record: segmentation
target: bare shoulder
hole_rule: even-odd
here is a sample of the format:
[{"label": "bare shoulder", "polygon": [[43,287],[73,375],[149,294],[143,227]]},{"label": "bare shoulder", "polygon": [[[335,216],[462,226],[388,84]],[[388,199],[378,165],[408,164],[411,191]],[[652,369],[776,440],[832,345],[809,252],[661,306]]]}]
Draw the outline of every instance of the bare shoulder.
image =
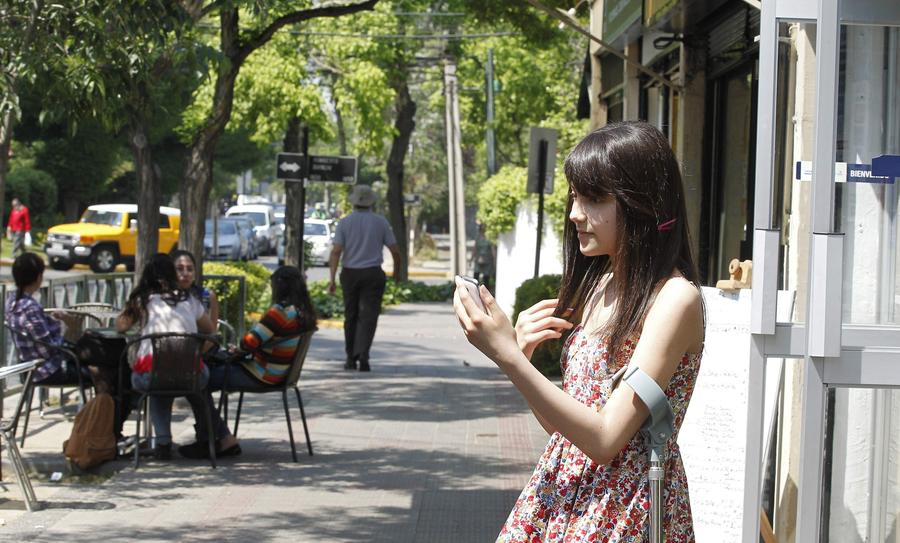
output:
[{"label": "bare shoulder", "polygon": [[660,285],[656,298],[648,312],[645,322],[644,330],[656,333],[665,330],[679,338],[676,342],[680,344],[681,352],[697,352],[702,348],[703,338],[703,318],[701,294],[696,286],[681,276],[670,278]]},{"label": "bare shoulder", "polygon": [[656,307],[665,308],[670,311],[679,312],[683,314],[692,314],[699,310],[701,306],[701,297],[699,289],[693,284],[681,276],[676,276],[668,279],[661,285],[655,301],[653,305]]}]

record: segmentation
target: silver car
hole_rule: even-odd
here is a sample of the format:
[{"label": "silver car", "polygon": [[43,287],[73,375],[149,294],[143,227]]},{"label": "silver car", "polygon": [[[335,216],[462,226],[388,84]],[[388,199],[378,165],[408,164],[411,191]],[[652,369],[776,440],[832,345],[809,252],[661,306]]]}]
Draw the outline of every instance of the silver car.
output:
[{"label": "silver car", "polygon": [[249,256],[249,241],[245,236],[235,220],[224,218],[218,218],[218,236],[213,236],[213,221],[208,219],[205,226],[204,249],[204,259],[213,260],[247,260]]}]

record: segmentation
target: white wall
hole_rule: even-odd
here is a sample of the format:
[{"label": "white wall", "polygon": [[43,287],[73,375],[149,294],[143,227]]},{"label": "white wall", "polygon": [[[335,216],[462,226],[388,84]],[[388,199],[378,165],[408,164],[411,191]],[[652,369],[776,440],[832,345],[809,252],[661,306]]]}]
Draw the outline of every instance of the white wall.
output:
[{"label": "white wall", "polygon": [[[517,218],[514,230],[499,236],[497,244],[496,286],[494,295],[502,309],[512,318],[512,310],[515,300],[515,291],[525,279],[533,278],[537,229],[537,210],[536,197],[534,202],[527,200],[520,204],[517,210]],[[545,212],[541,249],[540,270],[541,275],[562,273],[562,246]]]}]

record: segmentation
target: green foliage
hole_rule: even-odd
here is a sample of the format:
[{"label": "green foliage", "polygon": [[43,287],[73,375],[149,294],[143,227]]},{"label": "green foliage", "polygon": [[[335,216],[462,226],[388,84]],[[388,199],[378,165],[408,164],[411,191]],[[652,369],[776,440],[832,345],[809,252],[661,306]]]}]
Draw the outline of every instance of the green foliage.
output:
[{"label": "green foliage", "polygon": [[476,218],[485,226],[485,235],[490,241],[495,242],[500,234],[510,231],[514,228],[516,219],[516,210],[518,206],[526,197],[525,185],[528,172],[523,167],[505,166],[500,171],[485,182],[478,191],[477,198],[479,206]]},{"label": "green foliage", "polygon": [[[558,296],[562,276],[554,274],[541,276],[524,281],[516,290],[512,321],[515,322],[520,312],[530,307],[541,300],[554,298]],[[561,374],[561,369],[559,364],[562,348],[566,335],[557,340],[550,340],[546,341],[536,348],[531,359],[532,364],[545,375],[552,376],[557,376]]]},{"label": "green foliage", "polygon": [[33,229],[46,228],[55,224],[56,216],[55,212],[57,200],[57,189],[56,182],[51,175],[44,171],[28,166],[22,166],[14,169],[7,175],[6,201],[4,205],[4,210],[10,209],[10,203],[13,197],[18,197],[29,210],[30,217]]},{"label": "green foliage", "polygon": [[[270,272],[262,265],[252,262],[203,262],[203,276],[215,275],[240,276],[245,277],[246,293],[246,301],[244,309],[245,326],[249,326],[253,321],[251,314],[265,312],[271,302],[271,291],[269,282]],[[209,279],[203,282],[206,287],[215,292],[220,305],[220,313],[229,320],[240,313],[240,292],[237,282]]]},{"label": "green foliage", "polygon": [[[384,307],[404,303],[431,302],[446,301],[452,299],[454,287],[453,283],[449,282],[437,285],[430,285],[415,281],[406,281],[398,283],[388,279],[382,300]],[[343,319],[343,305],[341,289],[339,284],[335,295],[330,295],[327,289],[328,281],[316,281],[309,284],[310,295],[319,317],[326,319]]]}]

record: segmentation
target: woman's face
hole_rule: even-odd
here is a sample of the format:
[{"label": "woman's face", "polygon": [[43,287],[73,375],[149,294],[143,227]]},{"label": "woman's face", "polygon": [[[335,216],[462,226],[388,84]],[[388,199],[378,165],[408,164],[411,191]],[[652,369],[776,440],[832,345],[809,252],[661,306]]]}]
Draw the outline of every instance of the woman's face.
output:
[{"label": "woman's face", "polygon": [[175,266],[178,288],[184,290],[193,285],[195,278],[195,270],[193,261],[188,256],[179,256],[175,262]]},{"label": "woman's face", "polygon": [[595,200],[580,194],[572,188],[573,202],[569,217],[577,229],[579,248],[583,255],[590,256],[614,255],[617,244],[617,206],[615,198],[611,195]]}]

